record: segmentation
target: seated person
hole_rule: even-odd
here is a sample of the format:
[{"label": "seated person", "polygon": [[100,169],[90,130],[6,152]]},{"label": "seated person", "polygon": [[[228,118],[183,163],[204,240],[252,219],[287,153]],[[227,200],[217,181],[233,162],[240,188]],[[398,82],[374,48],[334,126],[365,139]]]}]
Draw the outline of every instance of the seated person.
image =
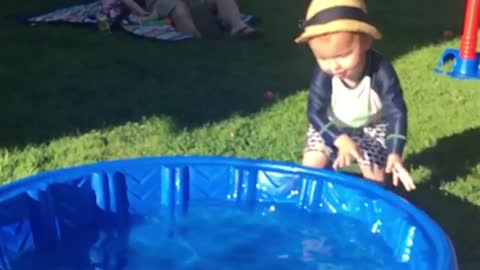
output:
[{"label": "seated person", "polygon": [[[230,30],[230,35],[234,37],[245,38],[255,38],[261,36],[261,32],[249,26],[242,21],[240,12],[237,3],[233,0],[145,0],[143,11],[137,8],[131,9],[133,14],[137,17],[139,22],[144,22],[161,18],[170,17],[174,24],[177,31],[191,35],[200,38],[202,35],[197,26],[192,13],[192,7],[200,5],[206,5],[212,12],[216,14],[222,22],[226,23]],[[132,0],[121,0],[124,1],[134,1]]]}]

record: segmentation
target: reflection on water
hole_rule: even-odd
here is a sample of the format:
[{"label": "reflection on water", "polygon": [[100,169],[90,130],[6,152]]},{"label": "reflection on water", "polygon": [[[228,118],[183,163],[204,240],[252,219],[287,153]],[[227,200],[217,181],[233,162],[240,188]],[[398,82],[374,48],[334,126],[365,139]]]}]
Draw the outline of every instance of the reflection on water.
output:
[{"label": "reflection on water", "polygon": [[235,205],[227,205],[223,203],[199,203],[191,205],[187,213],[172,218],[164,212],[153,214],[136,221],[128,230],[118,231],[83,232],[62,244],[58,250],[26,255],[16,262],[13,269],[78,270],[155,270],[159,269],[184,270],[245,269],[306,269],[310,270],[331,269],[401,269],[393,264],[392,251],[387,247],[379,236],[370,232],[369,228],[353,220],[345,218],[339,215],[311,214],[292,206],[280,205],[258,205],[254,208],[243,209]]}]

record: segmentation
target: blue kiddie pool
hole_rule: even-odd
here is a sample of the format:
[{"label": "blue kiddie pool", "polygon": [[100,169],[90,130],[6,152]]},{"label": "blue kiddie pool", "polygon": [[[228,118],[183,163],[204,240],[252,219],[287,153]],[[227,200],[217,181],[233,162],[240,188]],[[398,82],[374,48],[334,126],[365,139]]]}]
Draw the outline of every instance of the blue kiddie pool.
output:
[{"label": "blue kiddie pool", "polygon": [[185,156],[132,159],[99,163],[43,173],[0,187],[0,270],[26,269],[31,270],[126,270],[189,269],[193,270],[282,269],[288,270],[353,269],[385,269],[446,270],[457,269],[455,253],[449,238],[438,225],[425,214],[403,199],[377,185],[352,177],[329,171],[308,169],[294,164],[255,160],[217,157]]}]

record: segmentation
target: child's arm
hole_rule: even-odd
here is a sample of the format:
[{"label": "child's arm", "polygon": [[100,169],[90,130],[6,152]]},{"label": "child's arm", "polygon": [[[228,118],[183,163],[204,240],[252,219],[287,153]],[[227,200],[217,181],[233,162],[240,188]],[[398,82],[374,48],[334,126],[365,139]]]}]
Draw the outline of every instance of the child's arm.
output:
[{"label": "child's arm", "polygon": [[387,136],[386,140],[387,150],[388,154],[396,154],[401,156],[407,139],[406,135],[407,129],[407,108],[403,96],[403,92],[397,75],[392,65],[384,60],[380,61],[377,73],[374,76],[374,86],[377,90],[381,99],[383,114],[383,119],[387,124]]},{"label": "child's arm", "polygon": [[383,59],[379,64],[378,72],[374,76],[374,86],[379,92],[383,108],[384,121],[387,123],[386,142],[388,154],[387,163],[385,170],[388,173],[393,173],[393,184],[397,187],[399,180],[408,191],[416,188],[413,179],[403,165],[402,156],[407,138],[407,108],[403,97],[403,93],[399,79],[392,65]]},{"label": "child's arm", "polygon": [[308,117],[309,121],[317,131],[318,131],[329,147],[333,147],[335,139],[342,133],[336,127],[328,118],[328,109],[330,106],[332,90],[331,76],[321,71],[319,67],[317,66],[314,71],[314,75],[309,88],[308,105]]}]

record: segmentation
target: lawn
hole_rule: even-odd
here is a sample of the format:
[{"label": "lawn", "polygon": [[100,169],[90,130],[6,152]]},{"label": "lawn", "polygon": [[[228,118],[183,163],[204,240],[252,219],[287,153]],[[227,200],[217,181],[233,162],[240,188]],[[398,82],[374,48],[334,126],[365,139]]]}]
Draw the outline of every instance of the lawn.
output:
[{"label": "lawn", "polygon": [[[172,44],[142,40],[121,32],[103,34],[86,27],[42,25],[31,27],[11,21],[10,16],[49,9],[68,0],[25,0],[21,2],[7,1],[0,11],[1,25],[0,75],[2,95],[0,106],[0,184],[46,170],[98,161],[142,156],[196,154],[235,156],[299,162],[307,122],[305,117],[307,89],[314,62],[307,48],[295,45],[292,41],[298,32],[297,21],[303,16],[307,1],[282,0],[280,6],[276,0],[240,0],[243,10],[260,16],[267,37],[256,42],[224,41],[189,41]],[[459,40],[444,41],[441,34],[446,28],[460,32],[463,18],[463,1],[435,0],[416,0],[392,1],[368,0],[370,14],[384,34],[384,39],[375,44],[376,48],[392,59],[402,82],[409,111],[409,140],[406,151],[406,162],[419,185],[418,191],[405,196],[439,222],[453,239],[462,269],[480,269],[480,262],[480,86],[480,81],[460,81],[432,73],[444,48],[458,48]],[[274,99],[264,98],[266,90],[274,93]]]}]

